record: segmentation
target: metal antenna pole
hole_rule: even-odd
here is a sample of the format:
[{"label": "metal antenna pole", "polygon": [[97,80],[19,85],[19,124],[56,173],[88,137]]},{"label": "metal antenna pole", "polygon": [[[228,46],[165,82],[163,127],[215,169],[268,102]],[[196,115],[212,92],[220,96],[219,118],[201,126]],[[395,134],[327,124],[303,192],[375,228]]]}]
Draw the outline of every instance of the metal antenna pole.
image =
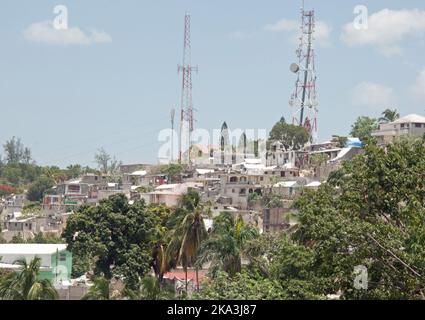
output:
[{"label": "metal antenna pole", "polygon": [[174,159],[174,132],[175,114],[175,108],[171,109],[171,143],[170,158],[170,162],[173,163]]},{"label": "metal antenna pole", "polygon": [[191,135],[194,130],[194,111],[192,97],[192,71],[198,72],[198,67],[191,66],[191,20],[190,15],[186,13],[185,17],[184,38],[183,64],[178,67],[178,71],[182,73],[181,111],[180,136],[179,163],[183,163],[183,152],[187,151],[187,162],[190,166],[191,162],[190,155],[192,143],[191,139]]}]

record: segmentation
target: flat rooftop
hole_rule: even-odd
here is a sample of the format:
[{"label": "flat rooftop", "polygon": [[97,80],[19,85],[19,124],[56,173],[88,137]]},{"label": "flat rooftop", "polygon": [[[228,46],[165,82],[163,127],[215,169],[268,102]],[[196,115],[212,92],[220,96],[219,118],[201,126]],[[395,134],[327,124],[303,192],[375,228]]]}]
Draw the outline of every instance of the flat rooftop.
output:
[{"label": "flat rooftop", "polygon": [[20,254],[25,255],[36,254],[53,254],[59,251],[63,251],[67,249],[67,244],[0,244],[0,256],[8,254]]}]

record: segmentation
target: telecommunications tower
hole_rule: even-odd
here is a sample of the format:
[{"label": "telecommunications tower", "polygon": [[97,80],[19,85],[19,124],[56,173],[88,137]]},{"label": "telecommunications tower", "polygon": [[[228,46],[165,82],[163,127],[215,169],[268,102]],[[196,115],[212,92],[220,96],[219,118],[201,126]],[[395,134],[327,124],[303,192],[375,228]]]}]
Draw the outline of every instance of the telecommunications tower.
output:
[{"label": "telecommunications tower", "polygon": [[291,71],[297,75],[295,90],[292,95],[290,101],[290,105],[292,108],[292,118],[293,124],[305,127],[310,134],[314,142],[317,142],[318,136],[318,104],[316,92],[316,78],[314,42],[315,24],[315,14],[314,10],[308,11],[304,9],[304,0],[301,8],[301,28],[300,43],[296,52],[299,63],[294,63],[290,66]]},{"label": "telecommunications tower", "polygon": [[194,111],[192,97],[192,72],[198,72],[198,67],[191,66],[191,20],[190,15],[186,13],[185,17],[184,36],[183,64],[178,67],[178,72],[182,74],[181,110],[180,125],[179,154],[179,163],[184,163],[191,164],[190,154],[192,145],[191,135],[194,130]]}]

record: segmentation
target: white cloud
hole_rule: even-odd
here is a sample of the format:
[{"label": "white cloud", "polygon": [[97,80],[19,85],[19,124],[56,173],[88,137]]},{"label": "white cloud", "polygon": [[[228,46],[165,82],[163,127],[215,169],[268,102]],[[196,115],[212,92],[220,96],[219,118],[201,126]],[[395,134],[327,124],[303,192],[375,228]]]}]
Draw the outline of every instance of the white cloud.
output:
[{"label": "white cloud", "polygon": [[392,88],[379,84],[370,82],[362,82],[355,87],[353,91],[352,101],[354,105],[368,107],[378,109],[386,108],[390,107],[394,105],[396,100],[394,92]]},{"label": "white cloud", "polygon": [[424,67],[417,77],[415,82],[411,88],[411,92],[414,98],[423,102],[425,99],[425,69]]},{"label": "white cloud", "polygon": [[384,9],[371,15],[368,20],[368,29],[356,29],[353,22],[347,23],[343,28],[341,36],[341,40],[349,46],[363,46],[368,45],[376,47],[380,53],[389,56],[402,54],[400,43],[406,36],[413,35],[422,35],[425,31],[425,12],[417,9],[409,10],[405,9],[401,10],[396,10]]},{"label": "white cloud", "polygon": [[330,36],[332,32],[332,27],[325,22],[320,20],[316,22],[316,29],[315,34],[314,36],[317,42],[322,45],[328,45],[330,42]]},{"label": "white cloud", "polygon": [[[293,42],[297,42],[299,40],[300,32],[300,22],[296,20],[282,19],[275,23],[266,25],[263,29],[267,31],[274,32],[293,32],[291,39]],[[317,43],[323,46],[330,45],[330,38],[332,31],[332,27],[324,21],[320,20],[316,21],[316,25],[315,30],[314,37]]]},{"label": "white cloud", "polygon": [[53,27],[53,23],[50,21],[44,21],[31,24],[28,28],[24,30],[23,34],[26,39],[30,41],[37,42],[60,45],[88,45],[96,43],[105,43],[112,42],[111,36],[104,32],[100,32],[92,29],[88,34],[77,27],[71,27],[65,30],[58,30]]},{"label": "white cloud", "polygon": [[299,23],[296,22],[298,21],[286,19],[281,19],[283,20],[280,20],[274,24],[269,24],[264,27],[264,30],[269,31],[275,32],[286,31],[291,31],[295,30],[299,27]]},{"label": "white cloud", "polygon": [[98,31],[93,29],[91,32],[91,37],[94,43],[108,43],[112,42],[112,37],[108,34],[107,33],[102,31]]}]

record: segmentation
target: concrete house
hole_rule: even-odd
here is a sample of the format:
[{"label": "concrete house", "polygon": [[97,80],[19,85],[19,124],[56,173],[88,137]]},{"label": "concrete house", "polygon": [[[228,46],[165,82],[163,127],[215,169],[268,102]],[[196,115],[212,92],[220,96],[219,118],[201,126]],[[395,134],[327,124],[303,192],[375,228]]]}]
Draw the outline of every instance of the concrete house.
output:
[{"label": "concrete house", "polygon": [[418,137],[422,137],[425,133],[425,117],[415,114],[410,114],[395,121],[390,123],[384,123],[379,125],[379,130],[372,132],[372,136],[375,137],[380,145],[386,145],[390,143],[397,137],[405,135],[413,136]]},{"label": "concrete house", "polygon": [[203,187],[202,183],[187,182],[182,184],[165,184],[157,187],[154,192],[147,193],[141,194],[141,198],[144,199],[147,204],[161,204],[165,205],[169,207],[173,207],[178,206],[183,195],[191,189],[199,189]]}]

